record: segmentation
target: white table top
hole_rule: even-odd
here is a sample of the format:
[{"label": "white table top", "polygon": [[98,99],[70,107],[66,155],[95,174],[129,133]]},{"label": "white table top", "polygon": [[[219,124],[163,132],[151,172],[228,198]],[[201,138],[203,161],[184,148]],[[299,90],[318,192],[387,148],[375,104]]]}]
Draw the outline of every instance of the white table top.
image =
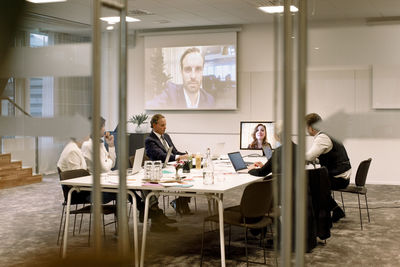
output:
[{"label": "white table top", "polygon": [[[182,169],[178,170],[181,177],[186,176],[183,180],[184,184],[183,187],[179,186],[165,186],[158,184],[151,184],[142,180],[143,178],[143,170],[135,175],[127,175],[127,189],[138,189],[143,190],[185,192],[222,193],[264,178],[262,177],[258,177],[247,174],[239,174],[234,172],[234,170],[229,161],[222,160],[214,162],[214,184],[210,185],[203,185],[202,170],[192,169],[190,173],[182,173]],[[92,176],[87,176],[61,181],[61,184],[66,185],[73,186],[90,187],[92,184]],[[102,174],[101,181],[102,187],[109,188],[118,188],[118,172],[113,172],[106,175]],[[166,185],[170,185],[172,184],[162,182],[174,179],[175,177],[175,168],[170,165],[167,168],[163,169],[163,177],[161,181],[162,184]]]}]

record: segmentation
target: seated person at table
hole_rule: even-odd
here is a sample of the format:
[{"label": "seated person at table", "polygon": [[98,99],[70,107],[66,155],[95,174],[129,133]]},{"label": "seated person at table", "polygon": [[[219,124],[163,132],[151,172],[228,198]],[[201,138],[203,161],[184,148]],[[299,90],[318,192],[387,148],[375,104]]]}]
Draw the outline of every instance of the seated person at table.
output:
[{"label": "seated person at table", "polygon": [[[188,159],[188,154],[178,151],[174,145],[169,135],[165,133],[166,127],[166,120],[164,116],[160,114],[155,114],[150,121],[151,125],[152,131],[145,141],[145,146],[146,154],[152,161],[158,160],[165,161],[169,147],[172,147],[172,153],[169,161],[176,161]],[[181,214],[190,214],[190,210],[188,204],[191,198],[187,197],[180,197],[171,202],[171,206],[173,206],[175,210]],[[153,199],[151,204],[156,205],[155,200]]]},{"label": "seated person at table", "polygon": [[[108,145],[109,152],[105,147],[103,140],[99,139],[100,145],[99,149],[100,151],[100,157],[101,171],[102,173],[111,171],[115,164],[116,160],[116,156],[113,136],[105,132],[105,119],[101,117],[100,130],[100,136],[102,137],[104,136],[106,141]],[[93,141],[91,137],[87,141],[83,142],[81,150],[84,157],[90,173],[93,173],[93,161],[92,157],[93,151]],[[116,193],[103,193],[103,202],[108,202],[112,200],[116,200]]]},{"label": "seated person at table", "polygon": [[268,146],[272,149],[272,148],[269,142],[268,144],[267,137],[267,135],[266,126],[260,123],[255,128],[252,134],[253,141],[248,146],[248,148],[255,149],[261,149]]},{"label": "seated person at table", "polygon": [[[111,171],[114,166],[116,162],[116,156],[114,143],[114,139],[113,135],[110,135],[109,132],[105,132],[105,119],[101,117],[100,130],[100,136],[105,138],[105,140],[108,145],[108,152],[105,146],[103,141],[101,139],[99,140],[100,144],[100,155],[101,171],[102,173]],[[90,139],[86,141],[82,144],[82,152],[85,158],[89,171],[93,173],[93,161],[92,157],[93,151],[93,142],[92,138],[88,138]]]},{"label": "seated person at table", "polygon": [[[57,163],[57,167],[59,172],[69,171],[70,170],[83,169],[87,170],[87,164],[83,154],[81,150],[82,144],[89,139],[89,135],[86,138],[80,139],[71,138],[71,140],[64,148]],[[91,201],[90,196],[90,191],[82,191],[80,192],[74,192],[75,198],[82,198],[89,202]],[[103,193],[103,203],[107,203],[115,199],[115,194],[111,193]]]},{"label": "seated person at table", "polygon": [[[311,113],[306,116],[306,124],[308,133],[315,138],[314,139],[311,149],[306,153],[306,161],[313,162],[318,158],[320,165],[326,167],[328,171],[331,186],[331,190],[346,188],[349,184],[351,173],[351,165],[345,148],[343,144],[324,133],[314,128],[313,125],[318,122],[322,121],[322,119],[317,113]],[[332,221],[336,222],[345,216],[344,211],[340,208],[332,197],[330,197],[330,208],[332,212]]]},{"label": "seated person at table", "polygon": [[[261,162],[256,162],[248,167],[249,170],[248,173],[255,176],[266,176],[273,172],[273,165],[272,167],[273,162],[280,160],[282,155],[282,146],[281,146],[274,150],[271,158],[264,164]],[[282,129],[283,125],[282,126],[282,121],[278,121],[275,125],[275,136],[274,136],[277,141],[280,142],[281,140]],[[295,152],[297,148],[295,143],[292,142],[293,160],[294,158]],[[281,174],[281,164],[278,164],[277,169],[277,174]],[[295,166],[295,161],[293,161],[293,171]]]}]

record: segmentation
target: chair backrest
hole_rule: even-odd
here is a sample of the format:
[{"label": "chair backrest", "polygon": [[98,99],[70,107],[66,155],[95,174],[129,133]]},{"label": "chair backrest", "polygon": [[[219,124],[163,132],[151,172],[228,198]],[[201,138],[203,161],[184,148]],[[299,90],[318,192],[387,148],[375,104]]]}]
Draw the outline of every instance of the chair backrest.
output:
[{"label": "chair backrest", "polygon": [[75,169],[77,170],[73,170],[65,171],[60,173],[60,181],[79,177],[86,176],[90,175],[90,174],[87,170],[83,169]]},{"label": "chair backrest", "polygon": [[363,161],[359,164],[356,175],[355,180],[356,187],[357,186],[365,186],[367,176],[370,165],[370,164],[372,160],[371,158],[368,159]]},{"label": "chair backrest", "polygon": [[273,197],[272,186],[273,184],[271,180],[261,181],[254,182],[250,184],[246,187],[244,191],[241,199],[240,208],[242,216],[250,218],[261,217],[268,213],[272,207],[272,201]]}]

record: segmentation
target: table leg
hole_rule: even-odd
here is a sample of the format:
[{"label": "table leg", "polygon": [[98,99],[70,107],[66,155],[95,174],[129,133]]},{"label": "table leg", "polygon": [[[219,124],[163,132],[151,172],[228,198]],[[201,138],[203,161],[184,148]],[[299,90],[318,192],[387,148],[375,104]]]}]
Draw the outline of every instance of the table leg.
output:
[{"label": "table leg", "polygon": [[155,195],[155,193],[153,191],[146,196],[145,202],[145,206],[144,211],[145,211],[144,215],[143,226],[143,230],[142,243],[140,261],[140,266],[143,267],[144,265],[145,250],[147,233],[148,216],[149,212],[149,200],[151,196]]},{"label": "table leg", "polygon": [[63,247],[62,254],[62,258],[65,258],[66,256],[67,246],[68,228],[69,224],[70,208],[71,202],[71,198],[73,191],[77,191],[77,188],[73,187],[68,191],[67,203],[66,212],[64,228]]},{"label": "table leg", "polygon": [[218,196],[216,195],[211,196],[218,202],[219,224],[220,238],[221,261],[221,266],[225,267],[226,266],[225,261],[225,251],[224,232],[224,224],[223,211],[223,207],[222,194]]},{"label": "table leg", "polygon": [[137,204],[135,195],[130,191],[128,189],[128,194],[130,195],[132,199],[133,211],[133,219],[132,217],[133,222],[134,240],[134,252],[135,262],[135,266],[139,266],[139,262],[138,243],[138,233],[137,214],[137,210],[136,208]]}]

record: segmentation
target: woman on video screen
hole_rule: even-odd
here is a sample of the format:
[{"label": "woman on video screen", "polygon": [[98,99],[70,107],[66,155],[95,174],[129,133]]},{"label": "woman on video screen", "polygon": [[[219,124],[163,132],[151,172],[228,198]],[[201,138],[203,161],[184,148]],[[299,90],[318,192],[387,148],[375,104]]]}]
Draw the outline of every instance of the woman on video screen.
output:
[{"label": "woman on video screen", "polygon": [[272,149],[271,145],[267,140],[267,135],[266,126],[260,123],[255,128],[252,134],[252,136],[253,140],[251,144],[249,144],[248,148],[253,149],[261,149],[264,147],[268,146]]}]

